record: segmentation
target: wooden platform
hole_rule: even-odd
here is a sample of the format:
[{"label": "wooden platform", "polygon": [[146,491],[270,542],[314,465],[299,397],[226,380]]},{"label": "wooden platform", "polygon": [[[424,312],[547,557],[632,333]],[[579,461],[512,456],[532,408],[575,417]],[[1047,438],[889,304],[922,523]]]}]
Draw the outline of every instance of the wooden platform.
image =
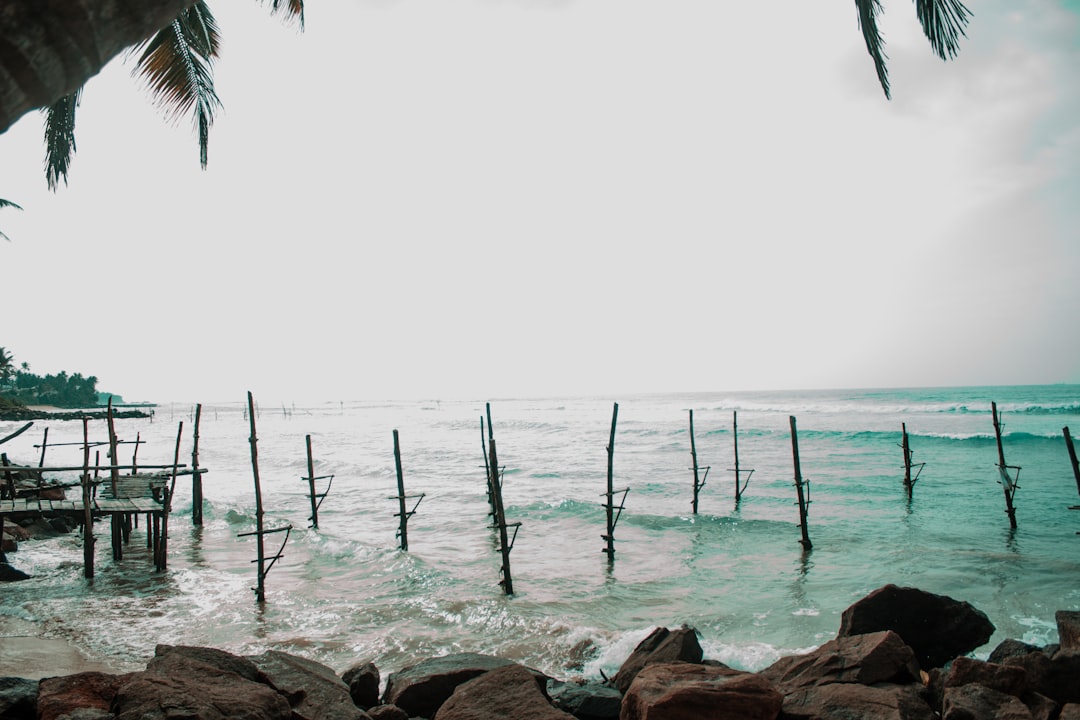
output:
[{"label": "wooden platform", "polygon": [[[80,513],[84,512],[85,508],[82,500],[50,500],[24,499],[8,500],[0,500],[0,515],[43,512]],[[156,513],[164,511],[162,504],[151,497],[125,498],[102,498],[91,500],[91,510],[96,514],[129,513]]]}]

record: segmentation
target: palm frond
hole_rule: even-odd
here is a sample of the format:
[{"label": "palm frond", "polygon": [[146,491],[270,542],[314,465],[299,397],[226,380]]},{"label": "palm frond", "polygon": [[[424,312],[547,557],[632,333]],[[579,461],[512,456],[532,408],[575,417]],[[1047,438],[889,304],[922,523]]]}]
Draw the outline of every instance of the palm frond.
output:
[{"label": "palm frond", "polygon": [[0,198],[0,208],[8,207],[12,207],[21,211],[23,208],[17,204],[11,201],[4,199]]},{"label": "palm frond", "polygon": [[[11,359],[10,353],[7,353],[4,348],[0,348],[0,367],[9,364]],[[22,210],[22,207],[13,202],[0,198],[0,208],[8,207],[12,207],[16,209]],[[10,238],[0,230],[0,238],[10,242]]]},{"label": "palm frond", "polygon": [[55,192],[61,179],[67,185],[68,172],[76,147],[74,132],[76,107],[81,103],[81,88],[62,98],[43,110],[46,115],[45,134],[45,170],[48,187]]},{"label": "palm frond", "polygon": [[176,120],[193,112],[199,133],[201,167],[205,169],[207,162],[209,129],[212,124],[215,111],[222,106],[213,86],[213,61],[219,54],[220,36],[216,22],[205,3],[200,0],[140,47],[143,51],[133,72],[145,78],[156,101],[170,119]]},{"label": "palm frond", "polygon": [[877,25],[877,18],[881,11],[881,5],[880,0],[855,0],[859,15],[859,25],[863,35],[867,49],[873,60],[879,81],[887,99],[891,99],[891,94],[886,65],[887,57],[884,52],[884,40]]},{"label": "palm frond", "polygon": [[964,29],[968,22],[971,13],[961,0],[915,0],[917,15],[924,32],[934,51],[943,61],[955,57],[959,50],[960,37],[967,37]]},{"label": "palm frond", "polygon": [[297,19],[301,30],[304,28],[304,7],[303,0],[270,0],[271,10],[271,14],[276,14],[281,11],[285,16],[287,20]]}]

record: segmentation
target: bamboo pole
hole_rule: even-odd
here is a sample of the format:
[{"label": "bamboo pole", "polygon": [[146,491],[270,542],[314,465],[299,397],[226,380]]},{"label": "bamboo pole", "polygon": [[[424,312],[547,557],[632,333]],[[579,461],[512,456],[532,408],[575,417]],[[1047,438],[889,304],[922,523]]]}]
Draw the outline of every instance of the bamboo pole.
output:
[{"label": "bamboo pole", "polygon": [[603,551],[608,557],[609,563],[614,561],[615,552],[614,543],[614,533],[617,523],[625,504],[625,499],[629,488],[622,490],[623,495],[620,504],[616,509],[613,499],[616,492],[613,487],[613,463],[615,439],[618,411],[618,403],[614,403],[609,441],[606,449],[607,453],[607,490],[604,494],[606,500],[605,504],[606,532],[602,537],[606,544]]},{"label": "bamboo pole", "polygon": [[84,545],[83,549],[84,555],[84,577],[91,580],[94,576],[94,550],[93,519],[90,494],[90,480],[89,465],[90,447],[88,437],[88,418],[83,417],[84,452],[83,471],[81,476],[82,496],[84,511]]},{"label": "bamboo pole", "polygon": [[1071,435],[1068,427],[1063,427],[1063,432],[1069,455],[1074,477],[1076,481],[1078,493],[1080,493],[1080,465]]},{"label": "bamboo pole", "polygon": [[694,515],[698,515],[699,501],[699,492],[704,483],[699,481],[699,469],[697,456],[693,418],[693,409],[689,409],[689,430],[692,461],[693,481],[692,511]]},{"label": "bamboo pole", "polygon": [[[1000,483],[1002,484],[1006,502],[1006,513],[1009,518],[1011,529],[1017,528],[1013,499],[1017,486],[1019,467],[1007,466],[1004,455],[1001,431],[1001,426],[997,409],[996,402],[992,402],[992,415],[999,461],[998,465],[1000,476]],[[1017,477],[1009,476],[1009,468],[1017,469]]]},{"label": "bamboo pole", "polygon": [[250,435],[249,440],[255,491],[256,515],[257,551],[258,575],[256,593],[256,600],[260,603],[265,602],[265,566],[263,509],[258,465],[257,442],[254,403],[252,393],[248,390],[248,410],[250,429]]},{"label": "bamboo pole", "polygon": [[808,533],[807,517],[809,500],[804,495],[804,481],[802,477],[798,447],[796,421],[795,416],[789,416],[793,452],[794,474],[794,481],[797,491],[800,519],[801,538],[800,542],[805,550],[813,549]]},{"label": "bamboo pole", "polygon": [[311,438],[309,433],[306,437],[306,444],[307,462],[309,491],[311,510],[311,527],[318,530],[318,503],[316,493]]},{"label": "bamboo pole", "polygon": [[911,462],[911,453],[908,435],[906,429],[906,423],[902,423],[902,440],[901,445],[904,458],[904,486],[908,499],[911,500],[913,493],[913,486],[911,472],[912,463]]},{"label": "bamboo pole", "polygon": [[199,469],[199,447],[201,412],[202,406],[200,402],[196,407],[193,431],[192,468],[192,521],[194,526],[203,526],[203,507],[204,503],[202,479]]},{"label": "bamboo pole", "polygon": [[33,426],[34,422],[30,421],[17,430],[2,438],[0,438],[0,444],[3,444],[17,437]]},{"label": "bamboo pole", "polygon": [[406,507],[406,500],[402,466],[398,430],[394,428],[393,432],[394,450],[394,454],[396,469],[399,506],[399,516],[400,520],[399,525],[398,535],[400,539],[400,549],[404,551],[408,550],[407,524],[408,520],[408,515]]}]

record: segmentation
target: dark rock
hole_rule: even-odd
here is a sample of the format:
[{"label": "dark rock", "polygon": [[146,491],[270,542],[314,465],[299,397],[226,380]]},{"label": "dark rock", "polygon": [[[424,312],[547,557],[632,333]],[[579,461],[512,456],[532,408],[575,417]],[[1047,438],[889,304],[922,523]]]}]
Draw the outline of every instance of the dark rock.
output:
[{"label": "dark rock", "polygon": [[783,697],[769,681],[760,675],[726,668],[679,662],[650,664],[639,671],[624,698],[620,720],[774,720],[780,713]]},{"label": "dark rock", "polygon": [[366,710],[372,720],[409,720],[409,715],[403,710],[395,705],[379,705]]},{"label": "dark rock", "polygon": [[552,706],[542,689],[540,681],[532,671],[520,665],[512,664],[488,672],[458,686],[434,716],[434,720],[504,720],[509,717],[518,720],[573,720],[573,716]]},{"label": "dark rock", "polygon": [[514,663],[497,657],[474,653],[460,653],[425,660],[414,665],[389,675],[383,698],[383,703],[397,705],[412,716],[433,718],[441,705],[450,697],[458,686],[487,672]]},{"label": "dark rock", "polygon": [[944,688],[956,687],[975,683],[1018,698],[1022,697],[1028,688],[1027,673],[1022,667],[985,662],[965,657],[958,657],[953,662],[944,679]]},{"label": "dark rock", "polygon": [[913,650],[922,668],[927,669],[943,666],[957,656],[964,655],[986,643],[996,630],[985,614],[967,603],[913,588],[905,588],[890,584],[874,591],[848,608],[842,613],[839,637],[856,635],[886,630],[895,631]]},{"label": "dark rock", "polygon": [[999,644],[990,654],[988,658],[988,662],[1001,664],[1008,658],[1026,655],[1032,652],[1037,652],[1041,648],[1013,639],[1006,639]]},{"label": "dark rock", "polygon": [[1032,690],[1048,697],[1061,705],[1072,703],[1080,703],[1080,651],[1060,650],[1051,658],[1041,651],[1036,651],[1026,655],[1007,658],[1003,664],[1022,667],[1026,671],[1029,685]]},{"label": "dark rock", "polygon": [[785,694],[799,688],[837,683],[855,683],[867,685],[884,682],[904,684],[920,681],[921,675],[912,650],[895,632],[885,631],[834,639],[824,644],[812,652],[802,655],[784,657],[760,672]]},{"label": "dark rock", "polygon": [[1061,706],[1052,699],[1038,693],[1029,691],[1019,698],[1030,712],[1034,720],[1055,720],[1058,716]]},{"label": "dark rock", "polygon": [[248,658],[260,671],[269,685],[288,700],[293,712],[293,720],[360,720],[367,717],[353,702],[347,685],[335,673],[332,669],[318,662],[279,651],[272,650]]},{"label": "dark rock", "polygon": [[1010,695],[974,683],[945,689],[942,720],[1032,720],[1032,714],[1019,699]]},{"label": "dark rock", "polygon": [[614,720],[619,718],[623,696],[617,689],[608,685],[594,682],[580,683],[550,681],[547,687],[548,694],[554,706],[572,715],[579,720]]},{"label": "dark rock", "polygon": [[111,708],[118,720],[290,720],[294,717],[287,699],[267,685],[248,678],[261,676],[251,661],[221,651],[208,648],[158,646],[158,654],[148,664],[146,671],[129,675],[127,681],[119,686]]},{"label": "dark rock", "polygon": [[6,562],[0,562],[0,582],[13,582],[25,580],[30,578],[30,576],[24,572],[15,568]]},{"label": "dark rock", "polygon": [[349,668],[341,677],[342,681],[348,686],[350,695],[354,704],[363,709],[370,708],[379,705],[379,694],[380,674],[378,669],[372,662],[365,662]]},{"label": "dark rock", "polygon": [[661,627],[657,628],[641,641],[620,668],[613,681],[615,686],[620,692],[625,693],[639,671],[649,664],[681,662],[700,663],[704,654],[697,639],[697,631],[684,625],[673,631]]},{"label": "dark rock", "polygon": [[1074,703],[1066,705],[1062,708],[1057,720],[1080,720],[1080,704]]},{"label": "dark rock", "polygon": [[15,720],[36,720],[36,706],[39,682],[35,680],[13,677],[0,677],[0,718]]},{"label": "dark rock", "polygon": [[786,720],[935,720],[937,715],[921,696],[918,686],[887,684],[872,686],[850,683],[835,683],[802,688],[785,695],[781,715]]},{"label": "dark rock", "polygon": [[1061,650],[1080,650],[1080,611],[1057,611],[1055,615],[1059,636],[1059,644]]},{"label": "dark rock", "polygon": [[56,720],[64,716],[68,716],[80,709],[108,712],[120,686],[129,680],[132,675],[116,675],[98,672],[86,672],[66,676],[42,679],[39,683],[37,706],[38,720]]}]

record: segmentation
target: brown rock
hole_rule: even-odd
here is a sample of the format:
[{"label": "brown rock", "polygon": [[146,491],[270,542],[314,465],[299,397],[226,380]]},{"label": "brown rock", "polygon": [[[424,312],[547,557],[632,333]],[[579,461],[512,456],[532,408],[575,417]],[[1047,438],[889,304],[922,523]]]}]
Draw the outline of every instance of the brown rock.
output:
[{"label": "brown rock", "polygon": [[1029,691],[1020,698],[1021,700],[1031,713],[1034,720],[1055,720],[1058,716],[1061,706],[1053,700],[1041,694]]},{"label": "brown rock", "polygon": [[773,720],[778,717],[784,698],[769,681],[760,675],[734,670],[729,668],[686,663],[653,663],[641,669],[624,697],[620,720]]},{"label": "brown rock", "polygon": [[1072,703],[1080,703],[1080,651],[1068,650],[1060,650],[1051,657],[1041,651],[1035,651],[1026,655],[1007,658],[1003,664],[1022,667],[1026,672],[1029,686],[1032,690],[1048,697],[1061,705]]},{"label": "brown rock", "polygon": [[147,665],[147,670],[168,674],[176,663],[181,663],[184,668],[195,664],[200,672],[207,673],[214,671],[233,673],[253,682],[262,682],[264,678],[255,664],[245,658],[214,648],[195,646],[177,646],[158,644],[155,648],[155,655]]},{"label": "brown rock", "polygon": [[378,705],[367,710],[368,714],[372,720],[409,720],[409,715],[402,709],[394,705]]},{"label": "brown rock", "polygon": [[39,684],[37,703],[38,720],[56,720],[62,716],[70,714],[79,709],[96,709],[108,712],[119,687],[129,679],[131,675],[116,675],[98,672],[85,672],[67,676],[42,679]]},{"label": "brown rock", "polygon": [[457,687],[449,699],[445,701],[434,716],[434,720],[504,720],[509,717],[518,720],[573,720],[573,716],[553,707],[547,699],[535,674],[523,666],[511,664],[488,672]]},{"label": "brown rock", "polygon": [[942,720],[1032,720],[1032,714],[1018,698],[977,684],[972,683],[963,686],[946,688],[945,693]]},{"label": "brown rock", "polygon": [[1080,611],[1057,611],[1055,615],[1059,636],[1059,644],[1061,650],[1080,650]]},{"label": "brown rock", "polygon": [[367,717],[353,702],[347,685],[328,667],[312,660],[277,651],[272,650],[248,658],[258,669],[271,687],[288,700],[293,712],[293,720],[361,720]]},{"label": "brown rock", "polygon": [[1008,658],[1021,656],[1041,650],[1038,646],[1031,645],[1014,639],[1005,639],[989,654],[988,662],[1002,664]]},{"label": "brown rock", "polygon": [[885,684],[874,686],[849,683],[834,683],[826,685],[808,687],[795,690],[784,697],[782,712],[784,720],[935,720],[936,714],[920,695],[918,686]]},{"label": "brown rock", "polygon": [[383,698],[383,703],[397,705],[412,716],[433,718],[441,705],[450,697],[458,686],[489,671],[514,663],[492,656],[473,653],[460,653],[426,660],[389,675]]},{"label": "brown rock", "polygon": [[1018,698],[1022,697],[1028,688],[1027,673],[1023,668],[1012,665],[1005,665],[985,662],[965,657],[958,657],[953,662],[944,679],[944,688],[957,687],[972,683],[978,684]]},{"label": "brown rock", "polygon": [[839,637],[889,630],[896,632],[915,651],[916,659],[924,669],[941,667],[957,656],[964,655],[986,643],[996,629],[986,616],[968,603],[916,589],[900,587],[891,584],[874,591],[845,610],[842,615]]},{"label": "brown rock", "polygon": [[363,709],[370,708],[379,705],[379,694],[380,674],[378,669],[372,662],[365,662],[349,668],[342,676],[342,681],[348,686],[350,695],[354,704]]},{"label": "brown rock", "polygon": [[37,680],[15,677],[0,677],[0,718],[7,720],[36,720],[36,706],[39,684]]},{"label": "brown rock", "polygon": [[650,664],[679,662],[698,663],[702,661],[703,654],[694,629],[684,625],[674,631],[659,627],[654,630],[638,645],[617,672],[613,682],[620,692],[625,693],[640,670]]},{"label": "brown rock", "polygon": [[920,680],[920,671],[913,652],[895,632],[886,631],[839,638],[826,643],[810,653],[782,658],[760,673],[785,693],[799,688],[836,683],[857,683],[867,685],[884,682],[901,683],[912,683]]},{"label": "brown rock", "polygon": [[1076,703],[1070,703],[1063,706],[1057,720],[1080,720],[1080,704]]}]

